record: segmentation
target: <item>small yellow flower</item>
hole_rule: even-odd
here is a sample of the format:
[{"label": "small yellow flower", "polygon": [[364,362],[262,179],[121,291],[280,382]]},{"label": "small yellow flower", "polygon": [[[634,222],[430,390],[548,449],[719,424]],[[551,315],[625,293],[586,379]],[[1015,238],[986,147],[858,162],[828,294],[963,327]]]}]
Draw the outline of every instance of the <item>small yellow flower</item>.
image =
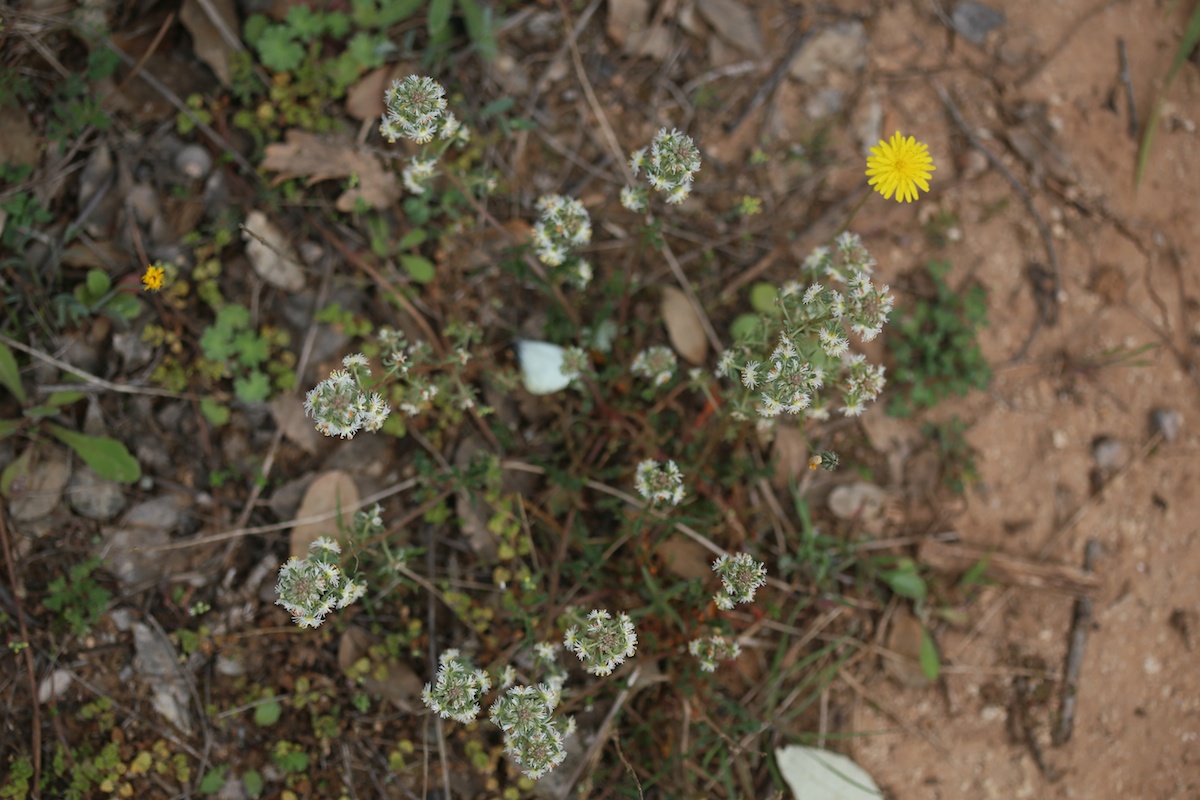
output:
[{"label": "small yellow flower", "polygon": [[929,192],[928,180],[935,169],[927,145],[919,143],[911,136],[906,139],[897,131],[887,142],[881,140],[878,146],[871,149],[867,162],[868,169],[865,174],[870,178],[869,184],[887,200],[895,193],[897,202],[910,202],[918,197],[917,189]]},{"label": "small yellow flower", "polygon": [[142,277],[142,282],[146,291],[157,291],[161,290],[164,284],[164,276],[165,272],[164,268],[150,265]]}]

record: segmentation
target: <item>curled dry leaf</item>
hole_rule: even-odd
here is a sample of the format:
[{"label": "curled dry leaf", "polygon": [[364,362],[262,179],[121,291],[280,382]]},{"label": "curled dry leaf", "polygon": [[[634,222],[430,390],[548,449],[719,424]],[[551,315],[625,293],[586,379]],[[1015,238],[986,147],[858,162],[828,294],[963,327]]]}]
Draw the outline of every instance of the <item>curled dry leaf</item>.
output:
[{"label": "curled dry leaf", "polygon": [[662,294],[661,311],[670,341],[673,347],[680,356],[693,365],[699,365],[705,362],[708,352],[708,342],[700,318],[693,305],[682,291],[672,286],[665,286]]},{"label": "curled dry leaf", "polygon": [[259,277],[268,283],[287,292],[297,292],[304,288],[305,278],[297,256],[284,235],[262,212],[255,210],[248,215],[244,224],[243,238],[246,242],[246,253]]},{"label": "curled dry leaf", "polygon": [[288,130],[285,142],[268,145],[262,167],[280,173],[275,183],[293,177],[306,177],[308,186],[324,180],[347,178],[354,175],[358,185],[342,193],[335,203],[339,211],[346,212],[353,210],[360,198],[373,208],[385,208],[395,203],[401,197],[401,187],[394,172],[387,170],[377,157],[356,145],[349,139],[318,135],[298,130]]}]

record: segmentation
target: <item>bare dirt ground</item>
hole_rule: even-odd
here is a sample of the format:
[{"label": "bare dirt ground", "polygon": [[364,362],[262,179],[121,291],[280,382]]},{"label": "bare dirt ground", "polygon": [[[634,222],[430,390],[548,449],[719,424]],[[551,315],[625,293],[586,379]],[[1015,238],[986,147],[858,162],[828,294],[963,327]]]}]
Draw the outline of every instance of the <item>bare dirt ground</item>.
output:
[{"label": "bare dirt ground", "polygon": [[[886,87],[886,130],[939,124],[932,148],[963,165],[972,156],[931,85],[950,90],[969,126],[1021,181],[1050,230],[1061,279],[1056,325],[1038,325],[1039,310],[1026,270],[1031,264],[1048,265],[1048,255],[1032,217],[1003,176],[992,168],[977,178],[942,171],[932,201],[961,219],[962,240],[946,249],[959,275],[970,273],[988,288],[991,327],[981,342],[996,375],[988,392],[955,405],[970,421],[982,479],[950,526],[970,542],[1005,553],[1078,566],[1089,538],[1102,545],[1096,569],[1102,581],[1081,674],[1073,737],[1061,748],[1049,742],[1059,692],[1018,691],[1013,668],[1038,664],[1060,675],[1073,616],[1071,599],[1026,589],[989,588],[981,597],[968,630],[945,631],[938,642],[951,668],[941,687],[899,691],[881,678],[872,691],[887,714],[861,704],[854,716],[854,730],[892,732],[856,740],[850,750],[896,798],[1192,798],[1200,796],[1200,672],[1195,667],[1195,619],[1200,606],[1200,502],[1195,424],[1198,279],[1193,259],[1200,242],[1198,195],[1186,187],[1200,159],[1195,123],[1198,77],[1192,70],[1172,90],[1145,178],[1137,192],[1132,186],[1136,151],[1118,75],[1118,39],[1124,40],[1141,125],[1176,49],[1186,10],[1161,3],[1008,2],[1007,23],[981,50],[958,42],[952,52],[923,4],[895,4],[873,19],[868,83]],[[1066,160],[1041,188],[1031,187],[1029,167],[1009,149],[1013,108],[1039,103]],[[1182,414],[1182,431],[1174,443],[1151,442],[1150,413],[1165,408]],[[1145,366],[1105,366],[1111,355],[1154,343]],[[1119,443],[1119,453],[1095,478],[1097,439]],[[894,266],[917,256],[915,244],[894,235]],[[912,225],[916,210],[904,208],[890,221]],[[985,211],[1005,196],[1011,200],[1000,214]],[[1038,334],[1022,357],[1014,361],[1035,327]]]}]

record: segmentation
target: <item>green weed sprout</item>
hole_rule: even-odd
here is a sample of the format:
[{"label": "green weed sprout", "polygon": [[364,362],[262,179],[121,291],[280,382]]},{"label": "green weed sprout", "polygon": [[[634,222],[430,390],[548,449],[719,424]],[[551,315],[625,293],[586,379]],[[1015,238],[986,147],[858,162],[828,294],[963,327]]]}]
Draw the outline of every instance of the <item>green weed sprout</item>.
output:
[{"label": "green weed sprout", "polygon": [[742,553],[732,557],[723,555],[713,562],[712,568],[720,577],[724,588],[714,596],[714,603],[722,610],[732,610],[735,604],[752,602],[757,589],[766,584],[766,568],[764,563],[756,561],[749,553]]},{"label": "green weed sprout", "polygon": [[572,626],[565,632],[564,645],[578,656],[587,671],[596,676],[608,675],[628,657],[632,657],[636,649],[637,637],[632,621],[626,613],[619,613],[615,619],[607,610],[593,610],[588,615],[584,627]]},{"label": "green weed sprout", "polygon": [[741,652],[741,646],[736,642],[730,642],[720,635],[712,635],[705,638],[699,638],[689,642],[688,651],[699,660],[701,670],[707,672],[715,672],[718,661],[736,659]]},{"label": "green weed sprout", "polygon": [[490,681],[484,671],[473,667],[467,659],[461,658],[458,650],[451,648],[442,653],[438,672],[434,685],[426,684],[422,693],[422,699],[425,705],[445,718],[450,718],[463,723],[469,723],[475,720],[480,711],[479,701],[490,688]]}]

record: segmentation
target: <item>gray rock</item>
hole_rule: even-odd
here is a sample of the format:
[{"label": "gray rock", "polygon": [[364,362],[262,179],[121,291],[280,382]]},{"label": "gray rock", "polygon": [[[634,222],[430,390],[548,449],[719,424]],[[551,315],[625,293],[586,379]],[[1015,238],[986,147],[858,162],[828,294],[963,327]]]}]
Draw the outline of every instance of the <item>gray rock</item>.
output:
[{"label": "gray rock", "polygon": [[828,499],[829,508],[838,518],[846,520],[854,518],[860,518],[865,521],[873,521],[882,518],[887,494],[883,489],[865,482],[857,482],[852,484],[839,486],[832,490]]},{"label": "gray rock", "polygon": [[1092,442],[1093,457],[1098,467],[1103,470],[1110,471],[1118,469],[1124,461],[1124,447],[1119,441],[1107,436],[1099,436]]},{"label": "gray rock", "polygon": [[852,72],[860,70],[865,66],[867,57],[867,35],[864,25],[858,21],[848,21],[835,24],[816,32],[793,59],[789,67],[791,77],[807,83],[820,82],[831,69]]},{"label": "gray rock", "polygon": [[159,631],[139,621],[133,625],[135,652],[135,667],[141,679],[152,690],[152,705],[157,711],[183,733],[190,734],[194,728],[189,707],[189,693],[187,685],[180,672],[177,654],[170,641]]},{"label": "gray rock", "polygon": [[1003,12],[981,3],[966,1],[956,4],[951,16],[951,24],[958,33],[972,43],[978,46],[983,45],[988,33],[1005,25],[1006,18]]},{"label": "gray rock", "polygon": [[1174,410],[1158,408],[1153,410],[1150,415],[1150,421],[1152,434],[1161,433],[1166,442],[1170,443],[1175,441],[1179,434],[1182,422],[1180,413]]},{"label": "gray rock", "polygon": [[118,482],[102,478],[89,467],[84,466],[74,472],[67,486],[66,493],[67,502],[75,513],[93,520],[106,521],[116,516],[125,506],[124,490]]},{"label": "gray rock", "polygon": [[696,6],[701,15],[712,27],[718,36],[751,57],[762,57],[764,46],[763,37],[753,8],[736,0],[698,0]]}]

